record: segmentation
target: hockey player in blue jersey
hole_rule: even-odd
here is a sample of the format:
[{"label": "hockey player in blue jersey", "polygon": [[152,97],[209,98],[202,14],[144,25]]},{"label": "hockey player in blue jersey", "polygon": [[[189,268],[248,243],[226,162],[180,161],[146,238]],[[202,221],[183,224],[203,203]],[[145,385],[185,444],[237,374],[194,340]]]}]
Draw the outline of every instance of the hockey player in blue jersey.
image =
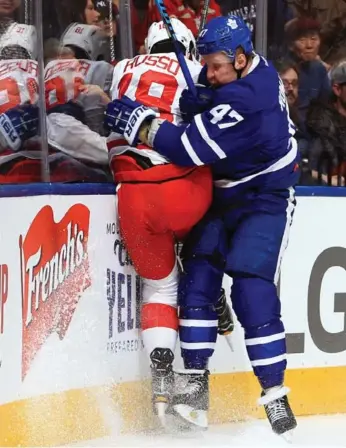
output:
[{"label": "hockey player in blue jersey", "polygon": [[282,258],[288,243],[288,236],[295,206],[294,186],[298,179],[297,158],[297,144],[293,136],[295,132],[289,118],[284,88],[276,71],[265,59],[254,53],[249,30],[242,20],[234,15],[212,19],[200,34],[197,46],[207,66],[201,71],[200,81],[205,83],[207,87],[198,87],[198,99],[189,91],[184,92],[180,102],[181,108],[190,122],[179,127],[157,118],[155,112],[125,98],[110,103],[106,120],[133,145],[140,138],[174,163],[183,166],[210,164],[213,171],[215,188],[213,204],[210,212],[192,232],[184,247],[184,273],[181,278],[179,303],[180,307],[180,340],[185,369],[181,374],[185,379],[185,387],[176,393],[172,405],[175,413],[193,425],[206,427],[208,403],[208,362],[213,353],[217,335],[217,320],[215,304],[225,272],[233,278],[231,297],[234,310],[244,330],[246,349],[254,372],[260,384],[262,391],[259,403],[263,405],[272,428],[278,434],[286,433],[296,427],[296,421],[287,399],[288,388],[283,385],[286,362],[285,332],[280,313],[281,307],[276,288]]}]

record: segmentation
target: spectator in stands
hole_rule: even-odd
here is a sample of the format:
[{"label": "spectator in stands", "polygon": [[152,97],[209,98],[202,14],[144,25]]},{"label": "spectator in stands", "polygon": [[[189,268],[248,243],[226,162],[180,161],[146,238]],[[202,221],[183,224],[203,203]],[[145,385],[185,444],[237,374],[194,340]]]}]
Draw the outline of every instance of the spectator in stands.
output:
[{"label": "spectator in stands", "polygon": [[275,62],[275,66],[279,74],[284,86],[287,100],[290,110],[290,116],[293,122],[297,125],[299,120],[297,110],[298,91],[299,79],[299,71],[297,65],[289,59],[281,59]]},{"label": "spectator in stands", "polygon": [[313,101],[307,115],[307,125],[312,137],[312,144],[310,152],[310,159],[313,176],[318,178],[318,172],[324,182],[332,183],[333,185],[344,184],[346,169],[346,58],[337,64],[331,69],[330,76],[332,92],[327,102],[317,100]]},{"label": "spectator in stands", "polygon": [[301,121],[298,111],[298,97],[299,75],[299,69],[295,63],[288,59],[281,59],[275,62],[275,66],[279,74],[284,86],[290,113],[290,117],[296,127],[296,132],[295,137],[297,141],[302,163],[301,164],[301,183],[310,183],[306,176],[310,177],[308,165],[308,160],[309,154],[308,150],[309,146],[309,141],[306,137],[304,131],[304,125]]},{"label": "spectator in stands", "polygon": [[[97,0],[95,4],[97,10],[100,14],[99,20],[98,24],[104,32],[105,36],[109,39],[109,51],[106,57],[107,61],[115,64],[119,58],[120,52],[119,45],[119,41],[117,38],[117,21],[119,14],[118,8],[115,2],[111,0]],[[110,20],[110,1],[112,6],[112,16]]]},{"label": "spectator in stands", "polygon": [[98,25],[100,18],[100,13],[96,10],[94,2],[91,0],[61,0],[60,6],[57,10],[57,12],[60,16],[60,25],[62,30],[64,30],[72,23],[82,23],[90,25]]},{"label": "spectator in stands", "polygon": [[287,23],[285,27],[286,40],[293,59],[297,64],[299,68],[299,99],[298,108],[301,120],[305,120],[306,113],[311,101],[316,98],[327,98],[330,93],[330,85],[326,68],[319,58],[319,50],[321,42],[320,35],[320,24],[314,19],[310,17],[296,18]]},{"label": "spectator in stands", "polygon": [[284,0],[293,11],[296,16],[300,16],[309,14],[314,16],[322,25],[323,23],[323,28],[334,20],[338,18],[342,14],[346,12],[346,4],[345,0]]},{"label": "spectator in stands", "polygon": [[15,11],[19,8],[20,4],[20,0],[0,0],[0,19],[1,23],[4,19],[14,19]]},{"label": "spectator in stands", "polygon": [[[25,41],[28,41],[29,47],[32,47],[30,39],[37,36],[33,26],[30,27],[28,23],[22,27],[17,27],[13,26],[19,21],[19,12],[21,5],[21,0],[0,0],[0,60],[17,59],[31,59],[36,51],[28,51],[27,45],[25,45]],[[21,33],[24,45],[20,45],[18,42],[20,40],[19,32]],[[34,45],[36,48],[36,41]]]},{"label": "spectator in stands", "polygon": [[[346,27],[346,11],[345,11],[337,17],[336,17],[328,23],[324,25],[323,30],[323,46],[322,53],[325,61],[329,64],[333,65],[342,59],[346,57],[346,35],[345,31]],[[346,9],[346,2],[344,2],[344,9]]]},{"label": "spectator in stands", "polygon": [[111,36],[116,36],[116,18],[119,13],[117,6],[112,1],[112,23],[110,23],[110,0],[97,0],[95,4],[96,11],[100,14],[98,23],[104,31],[107,37]]}]

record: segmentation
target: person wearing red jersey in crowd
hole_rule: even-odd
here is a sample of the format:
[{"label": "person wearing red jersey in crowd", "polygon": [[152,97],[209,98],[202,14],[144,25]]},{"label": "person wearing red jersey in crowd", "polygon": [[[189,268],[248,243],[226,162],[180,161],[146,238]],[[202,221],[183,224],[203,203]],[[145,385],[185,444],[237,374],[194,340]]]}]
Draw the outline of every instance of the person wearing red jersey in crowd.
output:
[{"label": "person wearing red jersey in crowd", "polygon": [[[166,0],[165,4],[169,17],[175,17],[185,24],[188,29],[192,31],[193,35],[196,37],[198,33],[204,2],[204,0]],[[211,19],[221,15],[221,10],[216,0],[210,0],[207,17],[207,22]],[[154,0],[150,0],[149,6],[150,14],[150,19],[152,22],[160,20],[160,15]]]},{"label": "person wearing red jersey in crowd", "polygon": [[[131,5],[131,19],[133,36],[135,44],[135,51],[141,54],[145,53],[144,41],[150,24],[161,21],[161,17],[155,4],[155,0],[132,0]],[[187,0],[183,2],[180,0],[165,0],[165,5],[169,16],[179,19],[193,34],[196,37],[198,33],[204,1],[202,0]],[[216,0],[210,0],[207,18],[208,21],[213,18],[221,15],[221,10]]]},{"label": "person wearing red jersey in crowd", "polygon": [[[211,202],[212,194],[212,185],[209,167],[178,167],[147,146],[134,141],[131,145],[120,135],[113,133],[108,137],[108,145],[110,152],[110,164],[117,187],[119,226],[122,237],[137,272],[143,279],[141,320],[143,342],[150,359],[153,379],[153,399],[160,417],[164,412],[173,390],[174,378],[172,367],[178,328],[177,305],[178,267],[175,247],[177,242],[182,241],[189,231],[205,214]],[[179,99],[186,86],[186,82],[163,22],[151,24],[145,45],[147,54],[118,62],[113,75],[112,98],[128,97],[155,108],[158,115],[175,123],[180,123]],[[190,30],[182,23],[176,19],[171,19],[192,77],[197,80],[202,66],[195,59],[195,40]]]}]

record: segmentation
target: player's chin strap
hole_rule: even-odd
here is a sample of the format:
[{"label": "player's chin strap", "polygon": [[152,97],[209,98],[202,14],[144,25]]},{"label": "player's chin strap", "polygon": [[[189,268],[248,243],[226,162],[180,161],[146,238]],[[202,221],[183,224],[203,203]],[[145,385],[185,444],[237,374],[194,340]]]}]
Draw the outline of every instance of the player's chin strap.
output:
[{"label": "player's chin strap", "polygon": [[235,65],[236,64],[232,63],[234,69],[237,75],[237,80],[241,79],[243,71],[244,71],[244,67],[243,69],[237,69],[236,70]]}]

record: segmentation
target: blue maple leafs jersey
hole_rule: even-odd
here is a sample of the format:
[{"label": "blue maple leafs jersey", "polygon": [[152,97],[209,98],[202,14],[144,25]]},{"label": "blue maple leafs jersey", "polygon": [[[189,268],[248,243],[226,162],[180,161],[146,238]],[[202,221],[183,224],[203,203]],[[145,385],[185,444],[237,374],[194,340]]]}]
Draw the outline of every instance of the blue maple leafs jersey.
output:
[{"label": "blue maple leafs jersey", "polygon": [[155,137],[154,144],[155,149],[176,164],[185,166],[210,164],[213,171],[216,197],[227,201],[247,191],[256,189],[267,190],[288,188],[294,185],[298,180],[297,159],[297,144],[294,138],[295,128],[290,119],[283,85],[276,71],[264,58],[256,55],[247,76],[223,86],[215,90],[212,107],[207,111],[194,117],[193,121],[188,125],[177,127],[168,122],[163,123]]}]

